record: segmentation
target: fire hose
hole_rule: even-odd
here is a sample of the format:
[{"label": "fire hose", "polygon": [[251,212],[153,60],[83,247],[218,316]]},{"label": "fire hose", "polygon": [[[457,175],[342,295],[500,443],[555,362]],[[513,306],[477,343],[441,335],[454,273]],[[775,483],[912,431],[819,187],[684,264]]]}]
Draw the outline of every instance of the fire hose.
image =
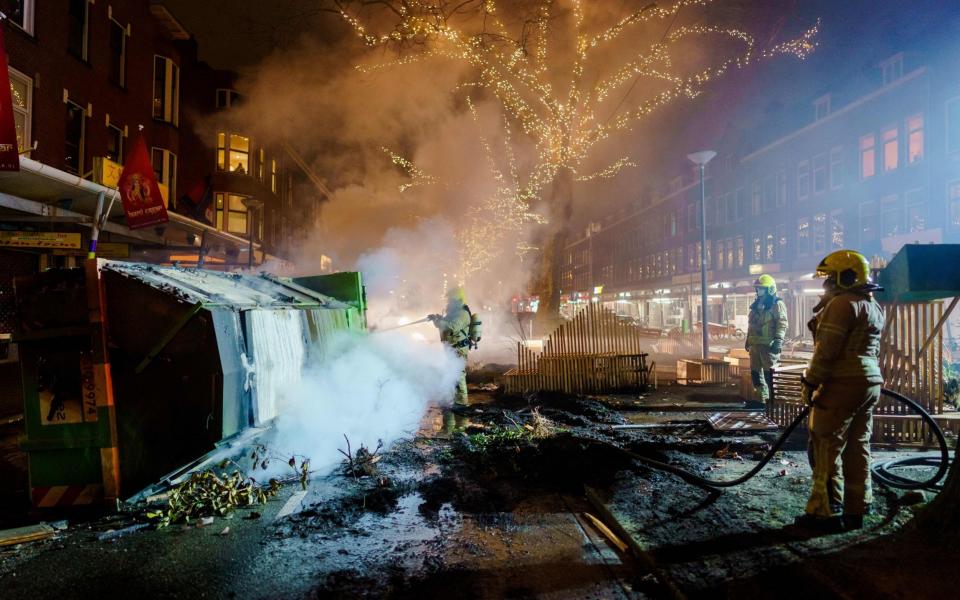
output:
[{"label": "fire hose", "polygon": [[[913,400],[891,390],[884,388],[882,393],[906,405],[919,415],[930,427],[939,444],[940,456],[915,457],[885,462],[874,466],[872,470],[874,478],[879,482],[890,487],[907,490],[926,489],[934,489],[946,473],[950,463],[949,448],[943,432],[936,421],[925,409]],[[652,468],[671,473],[692,484],[713,489],[733,487],[746,482],[760,472],[769,462],[808,414],[814,404],[810,403],[805,406],[757,464],[747,473],[735,479],[722,481],[708,479],[674,465],[624,450],[628,456]],[[891,469],[913,467],[934,467],[938,467],[937,473],[925,481],[916,481],[891,473]]]}]

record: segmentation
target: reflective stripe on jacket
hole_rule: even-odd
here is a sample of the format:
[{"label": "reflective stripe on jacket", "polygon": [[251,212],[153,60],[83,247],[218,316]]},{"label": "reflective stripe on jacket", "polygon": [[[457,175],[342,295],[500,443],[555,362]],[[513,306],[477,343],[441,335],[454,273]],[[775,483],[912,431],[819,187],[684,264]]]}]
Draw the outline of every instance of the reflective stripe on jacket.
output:
[{"label": "reflective stripe on jacket", "polygon": [[775,298],[775,302],[771,302],[768,308],[763,300],[757,300],[751,306],[748,321],[747,343],[751,345],[768,345],[775,339],[784,340],[787,328],[787,313],[785,305],[779,298]]},{"label": "reflective stripe on jacket", "polygon": [[813,385],[818,385],[832,379],[842,379],[874,384],[883,382],[878,360],[881,334],[884,326],[885,315],[883,309],[872,296],[850,292],[843,292],[831,299],[816,317],[815,344],[813,356],[804,376]]}]

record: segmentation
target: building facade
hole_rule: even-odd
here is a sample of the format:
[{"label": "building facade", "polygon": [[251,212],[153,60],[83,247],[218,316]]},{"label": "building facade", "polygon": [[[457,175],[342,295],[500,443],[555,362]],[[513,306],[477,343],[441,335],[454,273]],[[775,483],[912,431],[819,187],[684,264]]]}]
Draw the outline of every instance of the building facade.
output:
[{"label": "building facade", "polygon": [[[821,289],[812,276],[819,259],[835,249],[852,248],[877,261],[889,258],[906,243],[960,242],[960,88],[951,67],[911,64],[911,56],[898,54],[880,64],[872,89],[844,90],[839,96],[823,95],[812,104],[809,121],[784,134],[751,147],[724,147],[706,169],[708,320],[745,326],[754,278],[766,272],[776,277],[791,314],[791,335],[800,337]],[[676,327],[700,319],[700,192],[698,173],[694,168],[660,185],[659,190],[640,199],[640,208],[590,228],[583,237],[566,248],[563,289],[572,305],[587,301],[603,302],[621,314],[639,319],[651,326]]]}]

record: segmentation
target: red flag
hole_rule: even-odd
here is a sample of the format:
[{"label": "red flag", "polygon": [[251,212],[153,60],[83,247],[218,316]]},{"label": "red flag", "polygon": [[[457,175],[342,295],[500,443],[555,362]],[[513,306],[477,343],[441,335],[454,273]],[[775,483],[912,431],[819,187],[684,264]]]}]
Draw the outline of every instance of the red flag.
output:
[{"label": "red flag", "polygon": [[127,221],[127,225],[131,230],[168,222],[169,219],[151,163],[142,134],[137,140],[127,155],[118,185]]},{"label": "red flag", "polygon": [[[8,60],[3,37],[3,27],[0,25],[0,171],[19,171],[19,150],[15,126],[8,67]],[[29,140],[25,140],[25,145],[29,144]]]}]

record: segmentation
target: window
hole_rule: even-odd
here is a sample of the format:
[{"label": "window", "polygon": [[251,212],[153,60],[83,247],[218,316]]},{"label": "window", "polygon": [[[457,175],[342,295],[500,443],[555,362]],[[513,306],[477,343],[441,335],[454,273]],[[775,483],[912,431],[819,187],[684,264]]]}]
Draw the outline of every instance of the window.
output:
[{"label": "window", "polygon": [[898,54],[883,62],[880,65],[882,75],[883,85],[885,86],[901,78],[903,71],[903,54]]},{"label": "window", "polygon": [[797,220],[797,255],[804,256],[810,253],[810,222],[809,218],[804,217]]},{"label": "window", "polygon": [[8,10],[7,15],[10,22],[31,35],[34,33],[34,0],[12,0],[7,3]]},{"label": "window", "polygon": [[265,183],[265,179],[266,157],[264,148],[260,147],[258,152],[257,171],[257,176],[259,180],[263,183]]},{"label": "window", "polygon": [[898,135],[897,126],[886,129],[882,132],[882,148],[883,172],[894,170],[898,167]]},{"label": "window", "polygon": [[904,199],[906,215],[906,230],[909,232],[921,231],[926,229],[927,215],[927,202],[922,189],[915,189],[905,193]]},{"label": "window", "polygon": [[830,153],[829,179],[831,189],[837,189],[843,186],[843,167],[842,148],[833,148]]},{"label": "window", "polygon": [[842,249],[845,247],[844,238],[844,224],[842,218],[842,210],[833,210],[831,213],[831,249],[834,250]]},{"label": "window", "polygon": [[763,197],[762,201],[763,205],[763,211],[766,212],[773,210],[775,204],[776,186],[775,179],[773,176],[769,176],[764,179],[763,186]]},{"label": "window", "polygon": [[777,251],[777,256],[779,260],[784,260],[788,257],[787,250],[787,244],[786,225],[781,224],[776,227]]},{"label": "window", "polygon": [[124,131],[120,128],[112,124],[107,124],[107,145],[106,158],[116,163],[122,164],[125,156],[124,151]]},{"label": "window", "polygon": [[32,94],[33,84],[32,80],[13,68],[9,69],[11,95],[13,110],[13,114],[18,145],[20,151],[31,146],[31,128]]},{"label": "window", "polygon": [[804,200],[809,197],[810,189],[810,183],[809,179],[810,175],[809,168],[809,161],[805,161],[798,162],[797,175],[797,194],[798,200]]},{"label": "window", "polygon": [[[276,159],[271,159],[270,163],[271,181],[271,190],[273,193],[277,193],[278,188],[277,167],[277,163]],[[674,235],[675,233],[675,223],[674,225]]]},{"label": "window", "polygon": [[227,134],[220,131],[217,135],[217,167],[221,170],[245,174],[249,172],[249,158],[250,138],[234,133]]},{"label": "window", "polygon": [[744,188],[737,189],[736,216],[736,220],[738,221],[745,218],[748,213],[748,202],[747,193]]},{"label": "window", "polygon": [[231,233],[243,234],[247,234],[247,209],[243,202],[246,197],[240,195],[218,192],[215,194],[216,204],[216,227],[221,230],[225,230]]},{"label": "window", "polygon": [[153,118],[178,126],[179,98],[179,68],[171,59],[160,56],[154,56],[154,65],[153,106]]},{"label": "window", "polygon": [[949,182],[947,188],[947,196],[949,208],[949,222],[952,227],[956,228],[960,228],[960,180]]},{"label": "window", "polygon": [[724,270],[725,258],[725,243],[722,239],[717,242],[717,270]]},{"label": "window", "polygon": [[826,248],[826,225],[827,217],[826,213],[819,213],[814,215],[812,228],[813,250],[815,253],[819,254],[824,252]]},{"label": "window", "polygon": [[776,260],[776,247],[775,236],[773,230],[766,230],[764,242],[764,256],[765,262],[771,263]]},{"label": "window", "polygon": [[814,101],[815,113],[815,120],[819,121],[829,115],[831,110],[830,95],[828,94]]},{"label": "window", "polygon": [[754,181],[752,187],[752,214],[760,214],[762,207],[762,187],[760,181]]},{"label": "window", "polygon": [[877,200],[869,200],[860,204],[860,222],[861,244],[878,239],[879,235],[879,209]]},{"label": "window", "polygon": [[875,175],[876,169],[876,136],[873,134],[869,134],[860,138],[860,175],[861,179],[866,179]]},{"label": "window", "polygon": [[68,9],[68,51],[75,56],[83,60],[87,60],[88,16],[88,0],[69,0]]},{"label": "window", "polygon": [[69,100],[66,104],[66,125],[65,158],[64,164],[67,171],[77,175],[83,175],[85,136],[85,120],[86,112],[84,108]]},{"label": "window", "polygon": [[960,152],[960,97],[947,102],[946,106],[947,120],[947,151],[951,153]]},{"label": "window", "polygon": [[687,207],[687,212],[686,225],[687,231],[694,231],[697,227],[697,223],[696,212],[697,204],[689,204]]},{"label": "window", "polygon": [[881,197],[881,232],[884,237],[903,233],[903,205],[898,195],[894,194]]},{"label": "window", "polygon": [[227,108],[239,106],[243,103],[244,98],[241,94],[234,90],[221,88],[216,90],[216,108]]},{"label": "window", "polygon": [[735,254],[734,239],[728,239],[726,243],[727,249],[727,253],[726,268],[731,270],[734,266],[735,262]]},{"label": "window", "polygon": [[923,159],[924,147],[923,115],[919,114],[908,118],[906,122],[907,140],[908,164],[913,164]]},{"label": "window", "polygon": [[167,186],[167,196],[168,200],[177,198],[175,194],[177,166],[177,156],[166,149],[153,147],[152,150],[152,165],[158,182]]},{"label": "window", "polygon": [[752,237],[752,263],[759,263],[763,261],[763,238],[761,234],[755,233]]},{"label": "window", "polygon": [[738,267],[742,267],[744,264],[744,240],[743,236],[738,236],[736,239],[736,258]]},{"label": "window", "polygon": [[125,87],[126,49],[126,28],[115,20],[110,19],[109,44],[110,54],[109,77],[111,82],[121,87]]},{"label": "window", "polygon": [[815,194],[820,194],[826,191],[828,186],[828,167],[827,156],[824,154],[816,156],[813,160],[813,190]]},{"label": "window", "polygon": [[783,207],[786,205],[787,193],[787,179],[785,170],[780,170],[777,174],[776,203],[776,207]]}]

